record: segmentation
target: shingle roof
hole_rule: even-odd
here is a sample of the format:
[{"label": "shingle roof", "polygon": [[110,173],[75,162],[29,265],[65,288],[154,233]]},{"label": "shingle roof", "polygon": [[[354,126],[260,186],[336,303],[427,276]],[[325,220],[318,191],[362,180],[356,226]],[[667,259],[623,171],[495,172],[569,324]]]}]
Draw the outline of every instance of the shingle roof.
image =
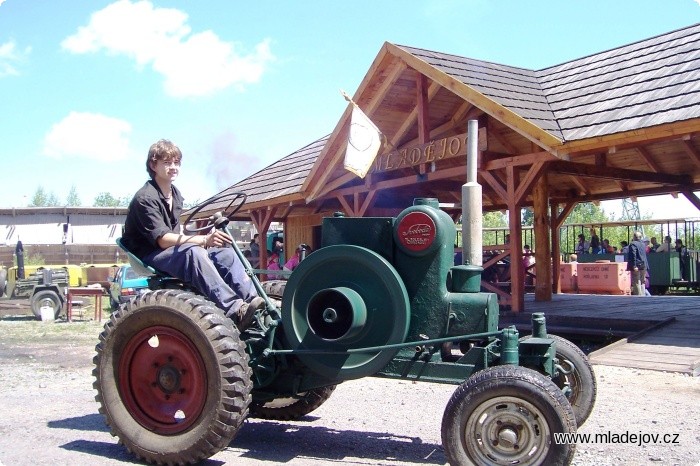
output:
[{"label": "shingle roof", "polygon": [[405,46],[401,48],[449,75],[457,79],[564,141],[570,141],[599,136],[700,117],[700,24],[537,71],[503,65]]},{"label": "shingle roof", "polygon": [[286,156],[229,188],[228,190],[244,192],[248,195],[247,202],[251,203],[265,201],[289,195],[299,194],[303,183],[324,146],[329,136],[327,135]]},{"label": "shingle roof", "polygon": [[[366,91],[372,100],[370,81],[386,79],[389,72],[382,67],[398,66],[402,62],[430,76],[452,91],[449,81],[463,83],[455,87],[462,95],[486,112],[489,104],[493,104],[491,116],[502,119],[497,107],[507,110],[511,129],[532,135],[531,141],[543,141],[542,136],[548,136],[566,151],[568,143],[665,124],[700,118],[700,24],[691,26],[610,50],[539,70],[531,70],[406,46],[383,47],[358,92]],[[335,145],[334,138],[343,138],[340,121],[333,134],[323,137],[296,151],[231,187],[226,191],[247,192],[249,204],[267,205],[302,200],[308,193],[302,192],[303,186],[323,152],[325,144]],[[388,91],[384,125],[401,125],[411,108],[402,109],[395,101],[395,95]],[[324,173],[328,176],[337,167],[325,166]],[[310,181],[322,184],[332,178],[323,178]],[[459,87],[472,89],[467,94]],[[527,124],[519,126],[517,119]]]}]

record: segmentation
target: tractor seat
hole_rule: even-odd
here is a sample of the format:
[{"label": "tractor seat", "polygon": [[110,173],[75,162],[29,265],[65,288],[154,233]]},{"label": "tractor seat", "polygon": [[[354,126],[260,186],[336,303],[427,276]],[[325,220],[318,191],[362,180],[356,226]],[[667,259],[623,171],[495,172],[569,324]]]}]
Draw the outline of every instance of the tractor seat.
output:
[{"label": "tractor seat", "polygon": [[148,277],[148,285],[151,290],[162,289],[179,289],[188,290],[191,288],[179,279],[172,276],[165,272],[156,269],[146,264],[139,258],[127,249],[120,238],[116,238],[116,243],[127,255],[129,263],[134,271],[143,276]]},{"label": "tractor seat", "polygon": [[117,244],[127,255],[129,263],[134,270],[136,272],[140,275],[148,277],[158,276],[163,277],[169,277],[166,273],[158,271],[152,267],[147,265],[139,258],[127,249],[122,242],[120,237],[115,240]]}]

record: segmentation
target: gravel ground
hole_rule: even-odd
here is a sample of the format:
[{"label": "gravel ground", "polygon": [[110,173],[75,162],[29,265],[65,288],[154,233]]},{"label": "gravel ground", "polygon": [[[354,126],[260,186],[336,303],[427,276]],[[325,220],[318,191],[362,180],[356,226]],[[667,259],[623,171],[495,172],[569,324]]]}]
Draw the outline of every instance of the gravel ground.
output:
[{"label": "gravel ground", "polygon": [[[109,432],[97,411],[91,373],[94,348],[101,326],[95,322],[43,323],[24,317],[5,318],[0,323],[0,465],[110,465],[134,463],[133,459]],[[455,387],[428,383],[415,383],[366,378],[341,384],[330,399],[316,411],[297,422],[248,420],[231,446],[203,463],[210,465],[224,464],[249,465],[442,465],[446,463],[440,440],[440,424],[444,408]],[[595,365],[599,391],[597,403],[592,415],[579,432],[585,434],[611,436],[607,443],[579,443],[573,465],[700,465],[700,379],[676,374]],[[659,435],[659,443],[620,443],[626,433],[646,436]],[[676,441],[665,445],[663,440]]]}]

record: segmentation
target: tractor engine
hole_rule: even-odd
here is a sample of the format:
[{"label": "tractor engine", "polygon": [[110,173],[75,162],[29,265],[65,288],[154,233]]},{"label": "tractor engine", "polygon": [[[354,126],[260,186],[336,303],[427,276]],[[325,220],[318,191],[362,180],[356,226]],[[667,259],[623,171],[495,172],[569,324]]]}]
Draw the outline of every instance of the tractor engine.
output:
[{"label": "tractor engine", "polygon": [[284,293],[282,315],[284,333],[292,349],[301,350],[299,358],[317,373],[330,379],[341,380],[371,375],[379,371],[397,355],[401,343],[461,335],[496,331],[498,323],[498,303],[495,294],[480,292],[481,266],[454,265],[455,225],[449,215],[439,209],[437,199],[418,199],[397,217],[349,218],[339,215],[324,219],[322,230],[322,248],[307,257],[291,276]]}]

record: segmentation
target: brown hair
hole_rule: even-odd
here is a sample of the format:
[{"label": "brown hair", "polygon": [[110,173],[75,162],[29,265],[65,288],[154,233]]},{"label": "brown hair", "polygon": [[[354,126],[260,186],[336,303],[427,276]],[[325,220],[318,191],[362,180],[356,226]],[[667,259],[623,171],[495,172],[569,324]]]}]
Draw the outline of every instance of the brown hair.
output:
[{"label": "brown hair", "polygon": [[182,158],[182,154],[179,148],[169,140],[161,139],[150,146],[146,163],[147,170],[152,180],[155,176],[155,172],[151,167],[151,162],[155,163],[160,160],[169,161],[174,160],[179,163]]}]

